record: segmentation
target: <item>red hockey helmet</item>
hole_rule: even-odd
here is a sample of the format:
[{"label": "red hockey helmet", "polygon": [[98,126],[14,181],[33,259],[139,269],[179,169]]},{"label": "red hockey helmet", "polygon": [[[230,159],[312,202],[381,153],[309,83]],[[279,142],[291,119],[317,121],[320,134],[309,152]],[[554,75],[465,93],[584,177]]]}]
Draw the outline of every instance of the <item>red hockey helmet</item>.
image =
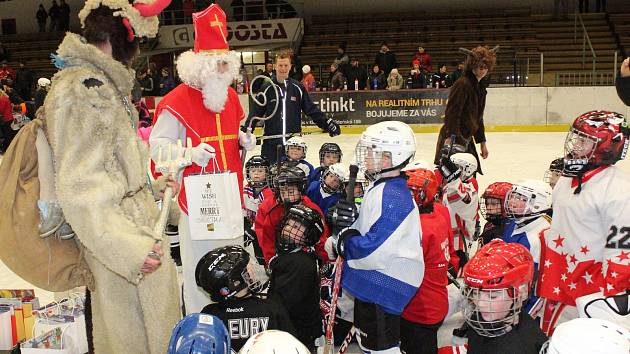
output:
[{"label": "red hockey helmet", "polygon": [[507,193],[511,190],[513,185],[508,182],[494,182],[487,187],[480,199],[480,210],[481,214],[487,221],[491,222],[500,220],[502,218],[506,218],[507,214],[505,208],[505,201]]},{"label": "red hockey helmet", "polygon": [[624,159],[628,148],[628,139],[629,131],[624,116],[616,112],[604,111],[590,111],[577,117],[571,127],[565,141],[564,152],[565,150],[563,174],[567,176],[576,176],[585,171],[604,165],[614,164],[618,161]]},{"label": "red hockey helmet", "polygon": [[419,168],[417,169],[404,171],[408,177],[407,186],[411,191],[416,202],[420,206],[427,206],[433,203],[439,187],[438,184],[437,179],[434,173],[428,169]]},{"label": "red hockey helmet", "polygon": [[479,335],[487,337],[495,337],[507,333],[517,323],[524,301],[528,298],[533,279],[534,265],[533,257],[527,249],[520,244],[512,243],[506,243],[499,239],[495,239],[481,248],[463,268],[465,286],[463,292],[467,300],[463,313],[465,320]]}]

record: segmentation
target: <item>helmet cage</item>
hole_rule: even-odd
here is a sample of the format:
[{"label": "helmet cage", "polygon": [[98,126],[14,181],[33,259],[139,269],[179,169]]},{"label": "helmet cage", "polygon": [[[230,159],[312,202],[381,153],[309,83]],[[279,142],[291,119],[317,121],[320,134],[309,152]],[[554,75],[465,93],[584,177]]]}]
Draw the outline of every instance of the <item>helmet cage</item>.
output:
[{"label": "helmet cage", "polygon": [[505,198],[504,209],[508,218],[515,219],[539,216],[545,212],[548,208],[543,208],[543,205],[537,203],[536,194],[532,193],[527,193],[527,191],[522,191],[522,186],[515,185],[512,190],[508,191]]},{"label": "helmet cage", "polygon": [[[344,176],[341,176],[333,170],[335,169],[327,168],[322,175],[320,179],[320,184],[323,191],[329,194],[334,194],[342,191],[344,187]],[[326,181],[326,177],[331,175],[336,177],[338,181],[338,186],[330,186]]]},{"label": "helmet cage", "polygon": [[[269,166],[259,165],[251,165],[246,167],[246,178],[248,182],[252,187],[257,188],[263,188],[269,185],[269,170],[270,170]],[[263,169],[265,174],[263,180],[255,181],[253,178],[253,169]]]},{"label": "helmet cage", "polygon": [[369,144],[363,141],[359,141],[355,150],[356,161],[359,168],[364,174],[366,179],[375,181],[380,178],[381,174],[403,167],[413,158],[413,154],[397,166],[387,167],[383,166],[383,157],[387,156],[393,161],[391,158],[391,152],[382,150],[382,148],[372,144]]},{"label": "helmet cage", "polygon": [[500,198],[492,196],[481,196],[479,205],[481,214],[484,219],[491,222],[493,221],[497,221],[507,216],[503,203]]},{"label": "helmet cage", "polygon": [[337,157],[337,161],[332,163],[336,163],[341,162],[343,154],[340,148],[337,144],[333,143],[324,143],[320,149],[319,152],[319,156],[320,166],[324,167],[328,167],[325,163],[325,158],[327,154],[329,154]]},{"label": "helmet cage", "polygon": [[[480,336],[487,337],[497,337],[509,332],[514,325],[518,324],[519,316],[523,306],[524,300],[526,300],[528,295],[528,288],[527,284],[522,284],[518,289],[513,287],[494,289],[486,289],[473,287],[466,284],[463,290],[463,294],[466,299],[466,303],[463,308],[463,316],[468,325],[476,331]],[[489,318],[494,315],[499,316],[506,310],[497,308],[499,302],[509,302],[509,309],[507,315],[495,320],[486,320],[483,316],[484,312]]]},{"label": "helmet cage", "polygon": [[314,210],[304,206],[298,206],[290,209],[282,220],[278,227],[278,235],[276,238],[276,247],[278,252],[287,253],[300,249],[308,249],[313,247],[319,240],[324,231],[324,226],[320,215]]},{"label": "helmet cage", "polygon": [[563,175],[571,177],[576,176],[587,168],[588,164],[592,161],[599,142],[599,139],[572,127],[565,140],[564,147],[565,158],[564,159]]}]

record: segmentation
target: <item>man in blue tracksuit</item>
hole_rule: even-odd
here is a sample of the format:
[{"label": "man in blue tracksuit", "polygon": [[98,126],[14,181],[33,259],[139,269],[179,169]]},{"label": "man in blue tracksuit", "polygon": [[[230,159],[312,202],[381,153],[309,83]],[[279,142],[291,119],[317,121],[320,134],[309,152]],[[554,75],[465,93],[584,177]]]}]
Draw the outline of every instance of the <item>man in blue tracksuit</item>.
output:
[{"label": "man in blue tracksuit", "polygon": [[[291,66],[291,58],[288,52],[280,52],[276,57],[276,77],[271,79],[276,87],[278,95],[269,82],[264,88],[267,105],[263,106],[253,104],[243,129],[247,128],[254,117],[269,117],[273,111],[277,101],[279,100],[278,107],[274,115],[264,122],[264,131],[261,155],[268,159],[272,165],[276,161],[276,145],[283,145],[282,156],[285,152],[284,146],[290,137],[301,134],[301,126],[302,112],[311,118],[318,127],[328,132],[331,137],[339,135],[341,130],[338,124],[331,118],[327,118],[321,110],[314,104],[305,88],[300,82],[289,77]],[[255,127],[254,121],[251,128]]]},{"label": "man in blue tracksuit", "polygon": [[362,135],[356,149],[357,162],[366,175],[375,179],[365,193],[360,214],[356,215],[356,208],[353,202],[340,201],[331,212],[331,221],[339,231],[337,239],[330,237],[325,246],[331,258],[336,253],[345,258],[341,282],[343,289],[355,297],[354,324],[358,331],[359,344],[364,352],[375,353],[400,353],[399,343],[400,339],[399,324],[402,311],[415,294],[423,279],[424,267],[420,225],[417,207],[400,171],[414,156],[416,147],[414,134],[410,127],[402,122],[388,121],[369,126]]}]

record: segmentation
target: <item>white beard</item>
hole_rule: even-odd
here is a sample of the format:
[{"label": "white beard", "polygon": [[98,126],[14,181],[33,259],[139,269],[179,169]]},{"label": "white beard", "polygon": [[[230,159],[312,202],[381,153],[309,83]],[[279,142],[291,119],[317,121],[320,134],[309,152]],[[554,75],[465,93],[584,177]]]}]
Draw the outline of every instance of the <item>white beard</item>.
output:
[{"label": "white beard", "polygon": [[204,106],[212,112],[220,112],[223,110],[228,94],[228,88],[232,81],[232,75],[228,73],[219,74],[213,73],[203,80],[203,85],[201,88]]}]

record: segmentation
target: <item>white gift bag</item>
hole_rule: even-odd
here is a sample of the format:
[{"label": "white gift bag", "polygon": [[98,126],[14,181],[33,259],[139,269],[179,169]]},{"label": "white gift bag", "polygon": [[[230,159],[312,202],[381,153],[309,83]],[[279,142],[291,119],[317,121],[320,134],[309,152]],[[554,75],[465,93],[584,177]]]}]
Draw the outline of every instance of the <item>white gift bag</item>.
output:
[{"label": "white gift bag", "polygon": [[71,327],[68,325],[63,326],[58,326],[28,341],[21,344],[20,347],[20,352],[23,354],[74,354],[79,352],[73,344],[71,338],[66,335],[67,330]]},{"label": "white gift bag", "polygon": [[227,171],[223,172],[218,172],[218,163],[213,159],[214,172],[206,174],[204,169],[201,174],[186,176],[184,180],[188,210],[190,235],[192,240],[220,240],[242,238],[244,231],[241,202],[241,194],[236,173]]}]

